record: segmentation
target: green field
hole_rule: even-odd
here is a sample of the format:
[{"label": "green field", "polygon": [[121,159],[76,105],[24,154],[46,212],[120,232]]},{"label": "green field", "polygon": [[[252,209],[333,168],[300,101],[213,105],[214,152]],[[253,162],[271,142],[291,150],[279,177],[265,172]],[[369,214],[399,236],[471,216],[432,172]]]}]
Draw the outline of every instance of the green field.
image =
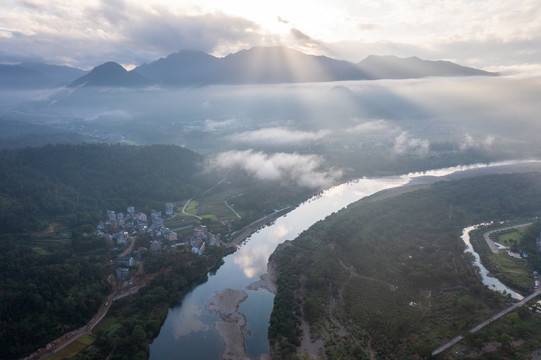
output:
[{"label": "green field", "polygon": [[38,253],[44,255],[48,255],[50,250],[62,249],[71,244],[71,234],[61,222],[51,222],[47,228],[39,232],[29,233],[18,240],[19,244],[31,247]]},{"label": "green field", "polygon": [[105,318],[94,328],[93,333],[103,332],[105,333],[108,329],[116,323],[117,323],[117,319],[114,317],[109,317],[109,316]]},{"label": "green field", "polygon": [[[531,276],[531,270],[526,259],[520,259],[512,257],[507,254],[507,250],[500,250],[497,254],[493,254],[484,240],[483,234],[492,228],[487,228],[479,232],[472,234],[472,242],[476,243],[476,250],[480,253],[483,263],[487,269],[493,273],[507,285],[518,290],[525,291],[532,288],[534,284],[533,278]],[[516,241],[520,248],[520,242],[527,231],[528,227],[523,227],[518,229],[512,229],[494,233],[489,236],[492,240],[506,246],[512,247]],[[525,221],[516,223],[519,225]]]},{"label": "green field", "polygon": [[515,244],[520,245],[520,242],[525,233],[526,228],[522,227],[523,228],[513,229],[503,232],[497,236],[496,242],[497,242],[503,245],[511,247]]},{"label": "green field", "polygon": [[496,258],[497,267],[501,274],[507,278],[511,281],[524,288],[528,288],[533,287],[534,283],[530,275],[532,271],[529,269],[527,261],[523,259],[519,259],[509,256],[506,251],[500,250]]},{"label": "green field", "polygon": [[87,335],[83,335],[74,341],[64,348],[48,357],[45,359],[52,360],[57,360],[70,359],[89,346],[96,341],[94,337]]}]

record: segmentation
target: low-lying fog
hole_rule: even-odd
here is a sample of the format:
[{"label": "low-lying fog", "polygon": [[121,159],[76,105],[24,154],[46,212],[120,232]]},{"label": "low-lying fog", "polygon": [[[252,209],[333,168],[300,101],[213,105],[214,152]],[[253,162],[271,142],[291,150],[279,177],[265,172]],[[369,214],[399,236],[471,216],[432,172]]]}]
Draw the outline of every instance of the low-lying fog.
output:
[{"label": "low-lying fog", "polygon": [[[64,132],[83,134],[91,141],[120,141],[139,144],[158,143],[178,144],[204,154],[217,154],[211,162],[216,166],[240,165],[255,176],[274,171],[292,173],[301,164],[305,172],[299,177],[310,186],[331,182],[346,170],[362,173],[359,169],[377,161],[402,158],[415,159],[455,156],[450,162],[466,161],[471,154],[492,160],[499,159],[538,157],[541,150],[541,85],[537,82],[504,78],[471,77],[467,78],[435,78],[408,80],[355,81],[351,82],[240,86],[211,86],[195,88],[169,89],[154,88],[140,89],[82,88],[6,94],[0,100],[0,120],[43,125]],[[309,178],[320,170],[324,162],[326,170],[316,178]]]}]

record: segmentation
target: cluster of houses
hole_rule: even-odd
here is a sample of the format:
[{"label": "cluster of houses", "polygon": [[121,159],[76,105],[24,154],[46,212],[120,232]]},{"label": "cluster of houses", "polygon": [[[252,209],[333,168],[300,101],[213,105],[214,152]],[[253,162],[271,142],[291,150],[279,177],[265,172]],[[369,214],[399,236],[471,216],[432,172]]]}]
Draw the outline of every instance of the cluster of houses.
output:
[{"label": "cluster of houses", "polygon": [[[122,246],[126,245],[132,237],[143,234],[148,235],[152,240],[153,245],[155,241],[159,244],[164,241],[173,242],[177,240],[177,233],[164,226],[161,211],[152,210],[150,217],[151,220],[149,225],[148,216],[142,212],[136,213],[134,207],[127,207],[127,213],[117,212],[110,210],[106,210],[106,220],[101,222],[97,226],[97,234],[103,237],[113,245]],[[152,250],[159,250],[159,246],[153,249],[151,245]]]},{"label": "cluster of houses", "polygon": [[[118,248],[122,248],[128,246],[130,241],[140,235],[147,235],[150,239],[150,251],[155,252],[165,251],[173,249],[179,246],[190,246],[191,251],[199,255],[203,255],[206,246],[221,246],[220,236],[210,233],[206,226],[200,225],[195,227],[188,241],[179,242],[177,233],[164,226],[162,211],[152,210],[150,216],[150,223],[148,216],[141,212],[136,212],[134,207],[132,206],[127,208],[127,213],[106,210],[105,220],[98,224],[96,234],[102,237],[112,246]],[[132,256],[125,256],[119,257],[111,264],[116,266],[116,275],[118,279],[125,280],[129,277],[130,269],[134,268],[142,258],[142,254],[149,249],[143,248],[139,248],[134,251]],[[174,213],[174,207],[172,203],[167,203],[165,206],[165,212],[166,216],[172,216]]]},{"label": "cluster of houses", "polygon": [[204,251],[206,246],[221,246],[221,242],[220,235],[215,235],[209,232],[208,231],[207,227],[203,225],[198,225],[200,226],[195,227],[189,241],[190,241],[191,251],[199,255],[202,255]]}]

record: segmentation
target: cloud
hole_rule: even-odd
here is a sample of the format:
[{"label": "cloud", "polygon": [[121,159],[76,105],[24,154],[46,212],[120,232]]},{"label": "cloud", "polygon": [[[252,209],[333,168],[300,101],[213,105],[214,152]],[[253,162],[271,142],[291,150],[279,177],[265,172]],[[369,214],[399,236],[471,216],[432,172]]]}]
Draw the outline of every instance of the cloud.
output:
[{"label": "cloud", "polygon": [[430,142],[426,139],[415,138],[410,135],[407,131],[403,131],[395,138],[393,151],[395,155],[400,155],[411,154],[416,155],[421,157],[426,155],[429,150]]},{"label": "cloud", "polygon": [[328,51],[324,42],[322,42],[313,38],[300,30],[296,28],[292,27],[290,30],[290,34],[292,35],[293,45],[300,50],[308,53],[317,55],[328,54]]},{"label": "cloud", "polygon": [[295,38],[298,40],[305,42],[312,42],[313,40],[312,38],[299,30],[295,28],[291,28],[291,30],[290,31],[294,38]]},{"label": "cloud", "polygon": [[0,62],[16,62],[39,58],[47,62],[72,65],[88,69],[107,61],[114,61],[125,64],[140,64],[183,49],[192,49],[212,53],[236,50],[273,41],[273,35],[262,34],[258,24],[239,16],[225,14],[219,11],[193,15],[186,12],[174,11],[164,6],[152,5],[145,6],[121,0],[103,0],[96,5],[81,8],[61,1],[51,1],[45,12],[38,1],[27,1],[23,5],[25,10],[20,12],[12,11],[4,13],[0,35]]},{"label": "cloud", "polygon": [[493,145],[495,141],[495,137],[491,135],[487,135],[484,139],[479,139],[475,140],[471,135],[467,134],[463,138],[459,143],[459,149],[462,151],[473,148],[476,149],[483,148],[487,150]]},{"label": "cloud", "polygon": [[273,128],[265,128],[257,130],[240,133],[229,136],[230,140],[238,143],[268,145],[287,145],[298,144],[303,142],[319,140],[329,134],[329,130],[321,130],[317,132],[307,132],[278,127]]},{"label": "cloud", "polygon": [[364,134],[378,132],[391,132],[397,130],[397,126],[387,121],[382,119],[367,121],[359,124],[351,128],[344,130],[348,133],[360,134]]},{"label": "cloud", "polygon": [[232,126],[236,123],[236,119],[231,119],[220,121],[215,121],[210,119],[206,119],[204,123],[203,130],[209,132],[213,132],[221,130],[223,130]]},{"label": "cloud", "polygon": [[342,171],[335,169],[323,169],[323,161],[322,157],[314,155],[303,155],[295,153],[280,153],[268,154],[251,150],[239,151],[234,150],[218,154],[209,160],[207,165],[209,169],[220,170],[241,169],[257,180],[274,181],[286,183],[292,183],[302,187],[318,189],[327,187],[337,182],[342,177]]}]

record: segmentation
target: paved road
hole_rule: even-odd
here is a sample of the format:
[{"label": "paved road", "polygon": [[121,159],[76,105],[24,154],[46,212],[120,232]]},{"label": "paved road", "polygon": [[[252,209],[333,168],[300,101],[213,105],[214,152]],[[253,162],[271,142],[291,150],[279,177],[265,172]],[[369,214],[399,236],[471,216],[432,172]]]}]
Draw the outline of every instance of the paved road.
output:
[{"label": "paved road", "polygon": [[189,199],[185,204],[182,210],[182,213],[186,215],[198,218],[200,220],[203,218],[197,215],[191,214],[185,212],[186,208],[192,200],[193,199]]},{"label": "paved road", "polygon": [[[475,333],[494,321],[523,305],[541,294],[541,288],[537,288],[536,291],[522,300],[514,304],[509,307],[477,325],[468,331],[471,334]],[[447,343],[441,346],[432,352],[432,357],[446,350],[465,338],[461,335],[454,338]]]}]

